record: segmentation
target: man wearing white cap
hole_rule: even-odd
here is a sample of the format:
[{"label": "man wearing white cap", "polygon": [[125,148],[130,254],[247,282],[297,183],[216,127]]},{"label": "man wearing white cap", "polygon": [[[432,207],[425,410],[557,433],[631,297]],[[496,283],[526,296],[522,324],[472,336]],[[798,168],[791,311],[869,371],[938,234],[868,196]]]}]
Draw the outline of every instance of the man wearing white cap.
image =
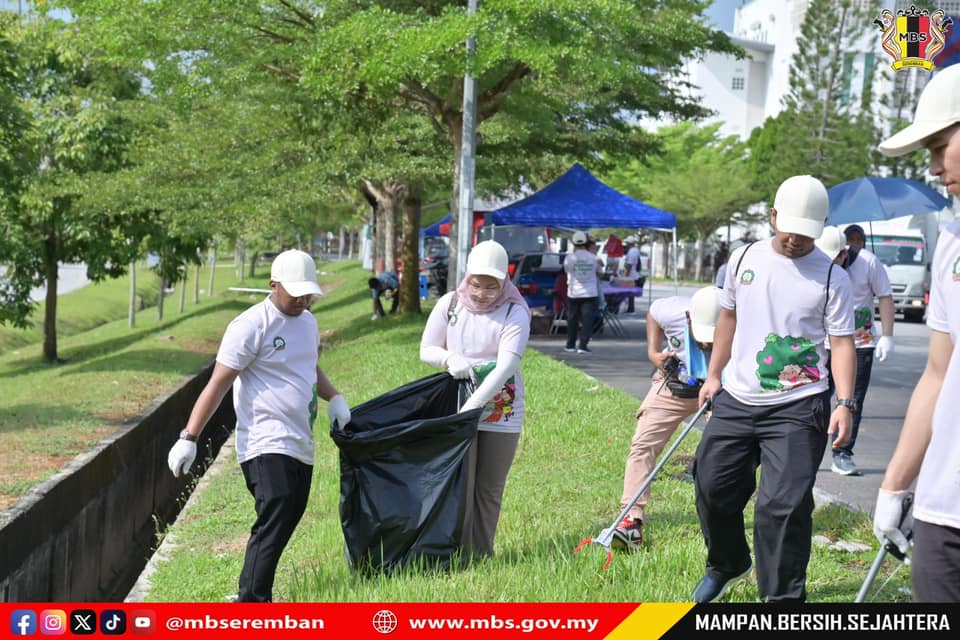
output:
[{"label": "man wearing white cap", "polygon": [[[771,213],[775,237],[739,248],[729,259],[708,375],[698,396],[701,404],[712,400],[712,413],[695,456],[696,506],[707,548],[706,573],[693,592],[695,602],[711,602],[720,598],[733,581],[748,574],[753,566],[745,534],[743,511],[756,490],[756,467],[762,466],[754,516],[754,545],[759,596],[765,602],[803,602],[806,598],[806,572],[811,546],[814,481],[830,434],[835,447],[848,439],[851,428],[855,364],[851,286],[846,273],[813,245],[822,232],[829,206],[824,184],[810,176],[793,176],[779,186]],[[830,336],[838,405],[831,412],[824,343]]]},{"label": "man wearing white cap", "polygon": [[[848,251],[847,239],[851,235],[846,231],[842,232],[835,226],[825,227],[822,237],[816,241],[818,247],[845,269],[851,281],[855,325],[854,342],[856,350],[856,371],[854,393],[855,406],[850,441],[832,449],[832,471],[840,475],[855,476],[862,475],[853,460],[854,448],[859,431],[865,400],[871,377],[874,360],[883,363],[893,350],[894,307],[891,284],[883,264],[870,251],[851,245]],[[874,314],[874,298],[877,298],[882,324],[882,334],[878,335]]]},{"label": "man wearing white cap", "polygon": [[[893,542],[905,553],[911,548],[908,534],[912,524],[913,536],[912,576],[914,599],[920,602],[960,602],[960,502],[957,498],[960,475],[960,398],[956,391],[960,388],[960,222],[954,222],[943,230],[939,237],[931,271],[931,292],[926,321],[930,331],[928,358],[925,369],[912,394],[898,443],[880,488],[874,516],[874,531],[881,543]],[[930,152],[930,170],[954,197],[960,196],[960,65],[954,65],[937,72],[926,86],[919,99],[913,123],[881,144],[879,150],[887,156],[899,156],[924,147]],[[907,497],[914,480],[916,485],[912,517]]]},{"label": "man wearing white cap", "polygon": [[588,250],[588,235],[582,231],[576,231],[572,237],[573,251],[566,256],[563,266],[567,276],[567,339],[564,351],[570,353],[591,354],[588,344],[594,329],[594,316],[597,309],[599,296],[599,277],[603,269],[602,261],[592,252]]},{"label": "man wearing white cap", "polygon": [[255,500],[256,517],[247,544],[237,599],[242,602],[272,602],[274,576],[282,553],[305,510],[311,485],[314,457],[313,423],[317,415],[318,397],[329,401],[328,416],[332,425],[341,429],[352,417],[347,403],[317,365],[320,343],[317,321],[308,309],[314,296],[321,294],[312,257],[302,251],[290,250],[280,253],[271,264],[270,296],[237,316],[225,330],[211,378],[197,399],[185,428],[168,454],[168,466],[176,477],[188,473],[197,453],[196,443],[208,421],[232,386],[236,417],[236,452],[248,489]]},{"label": "man wearing white cap", "polygon": [[[720,308],[719,288],[710,286],[699,289],[693,296],[676,296],[657,299],[651,305],[646,320],[648,358],[656,368],[650,388],[636,414],[636,427],[627,459],[620,506],[621,510],[627,506],[654,468],[656,460],[681,421],[697,410],[699,385],[706,373],[707,355],[712,347],[714,331]],[[636,500],[629,512],[614,530],[613,548],[630,551],[641,546],[644,512],[650,493],[649,489]]]}]

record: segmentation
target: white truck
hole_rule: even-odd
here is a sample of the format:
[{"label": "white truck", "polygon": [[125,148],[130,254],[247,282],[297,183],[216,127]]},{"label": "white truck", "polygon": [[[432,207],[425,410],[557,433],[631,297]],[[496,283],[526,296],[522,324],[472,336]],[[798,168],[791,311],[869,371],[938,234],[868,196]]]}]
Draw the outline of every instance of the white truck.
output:
[{"label": "white truck", "polygon": [[886,221],[859,223],[866,235],[866,248],[876,255],[885,267],[891,284],[895,308],[898,313],[902,313],[905,320],[914,321],[923,321],[927,305],[930,286],[930,268],[940,226],[952,220],[952,214],[949,209],[939,213],[906,216]]}]

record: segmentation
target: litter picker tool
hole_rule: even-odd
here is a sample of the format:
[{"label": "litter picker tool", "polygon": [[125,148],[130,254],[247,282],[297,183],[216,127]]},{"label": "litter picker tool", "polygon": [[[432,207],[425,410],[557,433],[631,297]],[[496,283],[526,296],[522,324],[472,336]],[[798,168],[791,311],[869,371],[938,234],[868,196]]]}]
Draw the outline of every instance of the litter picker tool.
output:
[{"label": "litter picker tool", "polygon": [[612,553],[611,546],[614,536],[614,531],[618,525],[649,487],[659,472],[695,425],[702,415],[708,410],[712,403],[709,398],[697,411],[667,451],[662,455],[660,460],[640,487],[610,526],[602,530],[597,537],[583,539],[574,549],[574,553],[578,552],[588,544],[595,543],[603,547],[606,551],[606,560],[601,569],[606,570],[612,561]]},{"label": "litter picker tool", "polygon": [[[863,603],[880,569],[887,554],[892,555],[903,564],[910,565],[910,560],[894,543],[885,538],[871,566],[866,578],[857,595],[854,602]],[[900,521],[901,527],[912,508],[913,494],[909,493],[903,500]],[[911,540],[913,536],[912,527],[910,531],[905,532],[906,540]]]}]

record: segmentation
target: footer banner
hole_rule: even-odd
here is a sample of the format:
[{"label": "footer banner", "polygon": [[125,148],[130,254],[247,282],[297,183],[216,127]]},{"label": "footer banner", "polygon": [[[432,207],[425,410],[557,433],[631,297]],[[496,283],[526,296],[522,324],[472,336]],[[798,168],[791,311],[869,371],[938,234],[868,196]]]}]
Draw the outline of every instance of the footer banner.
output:
[{"label": "footer banner", "polygon": [[793,606],[736,604],[724,605],[696,605],[689,603],[282,603],[263,604],[219,603],[0,603],[0,639],[58,635],[95,637],[130,636],[185,640],[254,639],[282,638],[286,640],[335,638],[353,640],[376,639],[511,639],[515,638],[640,640],[736,637],[760,632],[765,637],[836,638],[841,632],[845,638],[893,637],[897,634],[917,632],[955,638],[960,626],[960,605],[814,605]]}]

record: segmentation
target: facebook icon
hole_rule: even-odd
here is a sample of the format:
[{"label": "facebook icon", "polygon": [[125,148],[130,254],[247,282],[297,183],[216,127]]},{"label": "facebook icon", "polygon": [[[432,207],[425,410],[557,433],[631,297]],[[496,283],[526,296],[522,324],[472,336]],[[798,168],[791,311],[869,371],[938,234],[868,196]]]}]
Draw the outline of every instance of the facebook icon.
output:
[{"label": "facebook icon", "polygon": [[10,625],[10,629],[12,634],[16,636],[24,636],[36,634],[37,629],[37,614],[32,610],[15,610],[11,612]]}]

